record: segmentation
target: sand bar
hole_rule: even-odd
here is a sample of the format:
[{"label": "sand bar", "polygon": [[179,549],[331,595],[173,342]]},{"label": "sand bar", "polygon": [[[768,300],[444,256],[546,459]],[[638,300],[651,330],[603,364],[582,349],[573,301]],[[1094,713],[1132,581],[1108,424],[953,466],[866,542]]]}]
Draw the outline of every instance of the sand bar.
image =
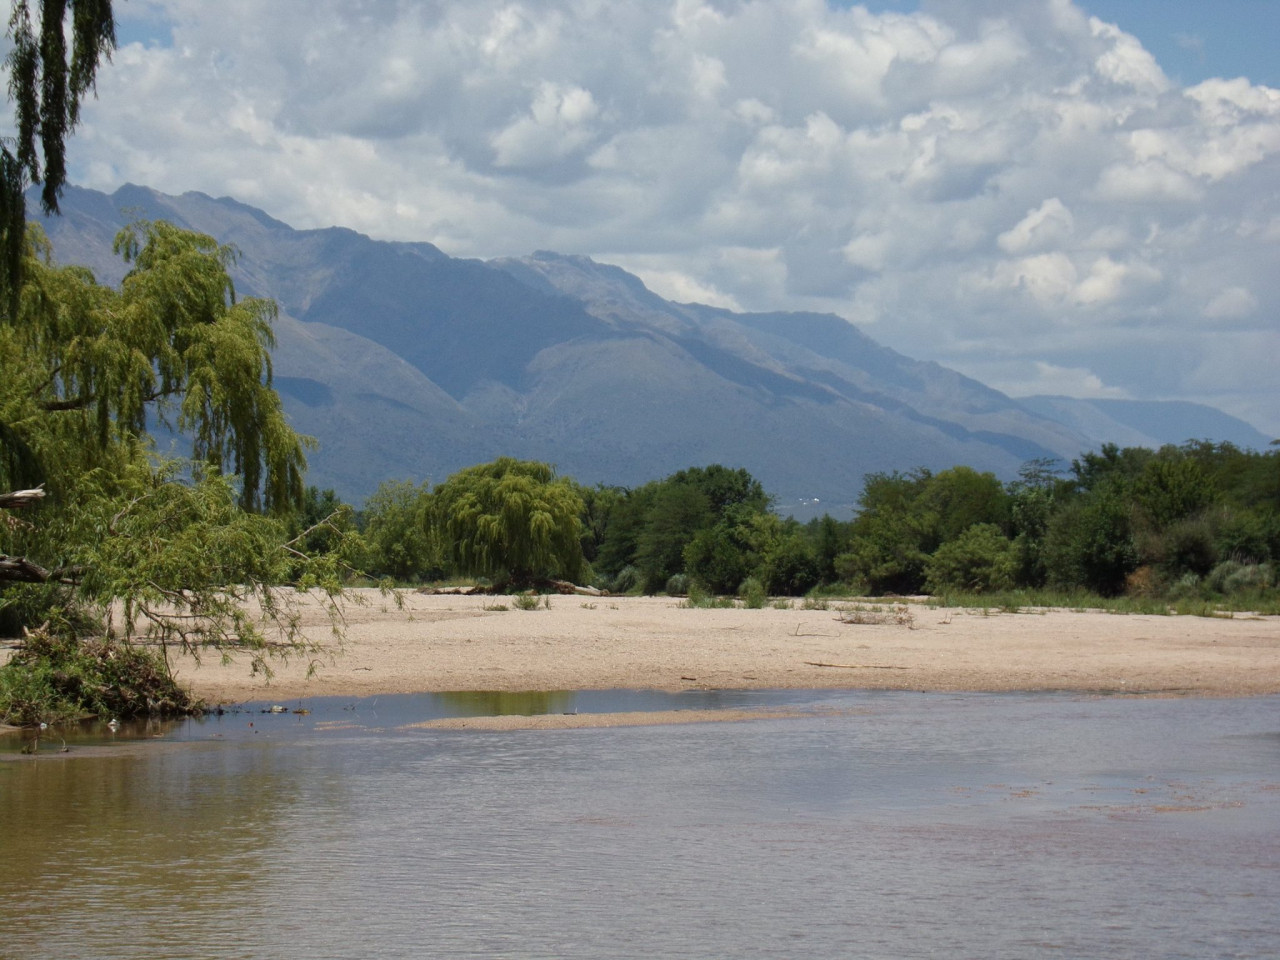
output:
[{"label": "sand bar", "polygon": [[[360,604],[346,607],[346,638],[340,651],[319,660],[313,677],[306,677],[307,662],[278,666],[271,682],[251,676],[244,663],[221,666],[213,655],[199,665],[179,660],[176,673],[210,703],[331,695],[354,696],[435,691],[738,688],[822,688],[951,691],[1085,691],[1166,695],[1240,696],[1280,693],[1280,617],[1201,618],[1058,610],[1011,613],[910,604],[903,615],[865,604],[833,601],[828,608],[691,609],[672,598],[551,597],[549,609],[518,610],[509,597],[403,594],[403,607],[369,590]],[[317,604],[301,611],[310,634],[320,641],[329,636],[329,623]]]}]

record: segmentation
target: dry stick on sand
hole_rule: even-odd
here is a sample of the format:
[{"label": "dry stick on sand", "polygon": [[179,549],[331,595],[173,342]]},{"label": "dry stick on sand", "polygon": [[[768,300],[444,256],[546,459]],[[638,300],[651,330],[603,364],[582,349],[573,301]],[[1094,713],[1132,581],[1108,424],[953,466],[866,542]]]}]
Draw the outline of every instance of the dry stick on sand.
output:
[{"label": "dry stick on sand", "polygon": [[807,665],[818,667],[831,668],[856,669],[906,670],[910,668],[905,666],[895,665],[859,664],[850,664],[832,663],[812,661],[802,661]]}]

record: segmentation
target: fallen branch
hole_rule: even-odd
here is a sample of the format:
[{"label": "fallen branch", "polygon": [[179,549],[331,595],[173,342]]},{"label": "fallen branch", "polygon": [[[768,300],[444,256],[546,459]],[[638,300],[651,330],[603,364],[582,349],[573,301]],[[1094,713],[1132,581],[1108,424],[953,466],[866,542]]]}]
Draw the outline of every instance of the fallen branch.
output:
[{"label": "fallen branch", "polygon": [[53,576],[52,572],[22,557],[15,557],[0,555],[0,581],[10,581],[34,583],[43,583],[49,581]]},{"label": "fallen branch", "polygon": [[878,625],[895,624],[914,629],[914,617],[909,608],[903,605],[899,605],[886,610],[880,609],[870,610],[859,607],[850,611],[846,611],[834,618],[838,622],[857,625]]},{"label": "fallen branch", "polygon": [[82,567],[69,567],[49,570],[22,557],[0,555],[0,582],[48,583],[53,582],[68,585],[73,585],[79,582],[79,576],[84,572]]},{"label": "fallen branch", "polygon": [[545,582],[558,593],[568,595],[577,595],[598,597],[606,595],[606,591],[591,587],[578,585],[568,581],[555,579],[551,579]]},{"label": "fallen branch", "polygon": [[907,670],[909,668],[905,666],[893,665],[848,664],[833,663],[810,661],[804,661],[805,664],[817,667],[832,668],[857,669]]},{"label": "fallen branch", "polygon": [[44,497],[46,492],[40,487],[35,488],[8,492],[0,492],[0,508],[9,509],[16,509],[32,505]]}]

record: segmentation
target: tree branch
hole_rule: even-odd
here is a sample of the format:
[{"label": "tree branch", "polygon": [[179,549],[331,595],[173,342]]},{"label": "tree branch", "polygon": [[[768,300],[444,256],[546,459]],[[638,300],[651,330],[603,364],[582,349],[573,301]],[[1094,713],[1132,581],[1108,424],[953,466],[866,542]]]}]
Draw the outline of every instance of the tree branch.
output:
[{"label": "tree branch", "polygon": [[54,577],[53,572],[46,569],[21,557],[15,557],[0,555],[0,581],[39,583],[47,582]]},{"label": "tree branch", "polygon": [[16,509],[32,505],[44,497],[46,492],[40,487],[32,489],[14,491],[6,493],[0,491],[0,508],[9,509]]},{"label": "tree branch", "polygon": [[[91,394],[57,400],[38,401],[40,409],[46,412],[61,412],[86,409],[98,400],[98,396]],[[141,398],[143,403],[151,403],[172,396],[177,390],[153,389]]]},{"label": "tree branch", "polygon": [[53,583],[68,585],[78,584],[84,571],[82,567],[66,567],[49,570],[22,557],[0,555],[0,582]]}]

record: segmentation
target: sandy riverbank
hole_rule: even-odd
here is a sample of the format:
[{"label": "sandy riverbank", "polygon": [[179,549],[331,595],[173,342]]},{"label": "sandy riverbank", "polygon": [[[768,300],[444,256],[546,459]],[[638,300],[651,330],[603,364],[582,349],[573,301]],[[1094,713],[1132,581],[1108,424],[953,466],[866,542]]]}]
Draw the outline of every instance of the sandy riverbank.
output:
[{"label": "sandy riverbank", "polygon": [[[1232,619],[1130,615],[1065,611],[1001,613],[910,605],[906,616],[862,615],[882,622],[848,623],[853,604],[834,601],[828,609],[688,609],[676,599],[551,597],[549,609],[519,610],[509,598],[405,593],[403,608],[370,590],[363,605],[348,605],[345,643],[333,656],[320,659],[310,679],[304,661],[278,666],[271,682],[250,676],[244,663],[222,666],[211,656],[200,665],[180,661],[177,674],[210,702],[331,695],[352,696],[430,691],[649,688],[848,688],[959,691],[1065,690],[1183,695],[1241,696],[1280,692],[1280,618],[1237,616]],[[317,605],[301,611],[312,637],[325,640],[330,623]]]}]

